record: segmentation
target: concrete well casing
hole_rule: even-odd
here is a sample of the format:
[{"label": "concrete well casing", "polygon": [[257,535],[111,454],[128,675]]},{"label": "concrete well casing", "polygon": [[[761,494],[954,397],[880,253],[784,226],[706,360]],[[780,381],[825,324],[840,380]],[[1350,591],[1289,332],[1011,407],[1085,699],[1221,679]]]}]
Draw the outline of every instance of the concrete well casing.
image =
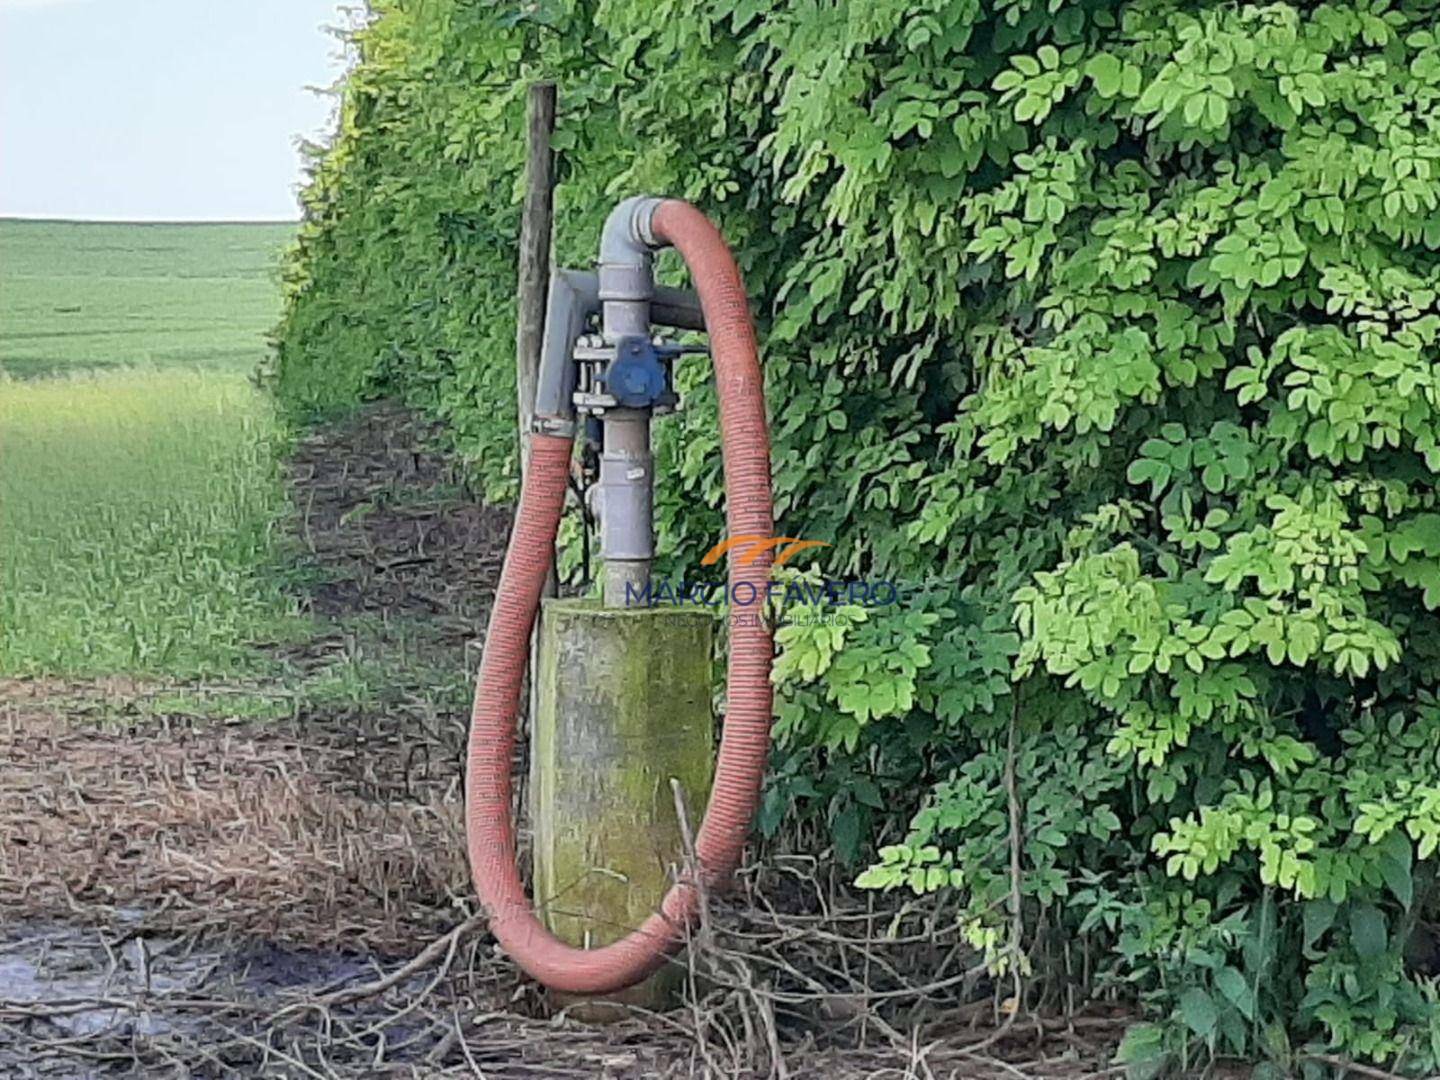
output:
[{"label": "concrete well casing", "polygon": [[[692,830],[698,829],[712,781],[715,737],[711,682],[713,617],[703,610],[679,608],[607,608],[593,600],[546,600],[542,613],[537,711],[531,727],[531,798],[535,904],[541,920],[562,940],[577,946],[600,947],[627,935],[655,911],[684,859],[684,844],[670,779],[680,780]],[[673,1002],[681,969],[672,966],[612,999],[657,1009]]]}]

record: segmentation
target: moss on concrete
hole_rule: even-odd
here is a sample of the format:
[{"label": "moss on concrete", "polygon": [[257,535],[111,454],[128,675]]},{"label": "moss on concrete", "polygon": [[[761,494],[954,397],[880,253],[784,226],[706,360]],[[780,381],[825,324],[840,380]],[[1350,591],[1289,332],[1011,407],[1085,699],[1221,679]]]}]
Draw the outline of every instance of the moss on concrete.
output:
[{"label": "moss on concrete", "polygon": [[[694,829],[703,814],[712,776],[715,735],[711,689],[712,615],[697,609],[608,609],[591,600],[547,601],[542,622],[538,707],[531,735],[533,851],[536,905],[551,931],[572,944],[596,947],[616,940],[641,924],[656,909],[684,852],[670,778],[680,779]],[[670,990],[663,979],[627,999],[659,1005]]]}]

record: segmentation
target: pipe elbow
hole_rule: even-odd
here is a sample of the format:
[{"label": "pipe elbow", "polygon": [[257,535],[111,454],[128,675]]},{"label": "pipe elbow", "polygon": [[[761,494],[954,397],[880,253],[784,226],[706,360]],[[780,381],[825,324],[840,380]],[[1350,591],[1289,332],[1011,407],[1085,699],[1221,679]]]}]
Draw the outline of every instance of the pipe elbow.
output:
[{"label": "pipe elbow", "polygon": [[634,267],[648,265],[653,251],[665,245],[656,240],[652,224],[654,214],[664,200],[653,196],[633,196],[618,203],[607,218],[602,233],[599,257],[601,266],[625,266]]}]

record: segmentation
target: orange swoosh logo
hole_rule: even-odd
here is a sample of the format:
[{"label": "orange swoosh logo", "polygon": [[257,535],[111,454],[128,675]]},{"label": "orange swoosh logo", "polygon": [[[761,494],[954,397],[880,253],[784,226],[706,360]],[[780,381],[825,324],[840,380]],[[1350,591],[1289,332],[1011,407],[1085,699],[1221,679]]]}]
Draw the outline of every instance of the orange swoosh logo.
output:
[{"label": "orange swoosh logo", "polygon": [[758,534],[742,534],[727,539],[711,548],[700,562],[704,566],[713,565],[734,549],[738,549],[735,558],[740,565],[753,565],[768,552],[776,552],[771,566],[780,566],[802,551],[813,548],[831,546],[827,543],[795,537],[777,537]]}]

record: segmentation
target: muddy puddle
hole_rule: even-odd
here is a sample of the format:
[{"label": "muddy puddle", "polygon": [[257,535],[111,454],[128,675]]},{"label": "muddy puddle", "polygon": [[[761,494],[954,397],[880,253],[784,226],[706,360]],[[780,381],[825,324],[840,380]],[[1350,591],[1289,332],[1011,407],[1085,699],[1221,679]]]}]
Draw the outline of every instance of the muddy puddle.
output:
[{"label": "muddy puddle", "polygon": [[[265,941],[242,949],[197,947],[183,938],[138,933],[113,940],[67,927],[30,925],[9,929],[0,944],[0,1008],[25,1007],[59,1031],[75,1034],[110,1032],[160,1034],[186,1027],[185,1013],[167,1008],[168,1001],[218,996],[261,1002],[300,988],[318,995],[374,976],[374,969],[357,956],[285,948]],[[150,1005],[137,1013],[135,1003]]]},{"label": "muddy puddle", "polygon": [[[307,1013],[334,1011],[347,1031],[371,1029],[379,1036],[368,1044],[374,1049],[415,1037],[421,1025],[394,1017],[394,998],[344,1001],[381,977],[381,964],[373,958],[336,951],[291,947],[264,940],[203,943],[181,935],[148,932],[140,912],[124,912],[114,926],[98,932],[55,923],[29,922],[7,926],[0,935],[0,1077],[91,1077],[123,1075],[236,1075],[260,1066],[265,1075],[306,1075],[304,1067],[288,1068],[282,1043],[271,1056],[275,1068],[264,1067],[274,1028],[288,1016],[303,1023]],[[389,992],[404,997],[421,987],[419,978],[398,979]],[[402,1049],[389,1063],[396,1066],[408,1059]]]}]

